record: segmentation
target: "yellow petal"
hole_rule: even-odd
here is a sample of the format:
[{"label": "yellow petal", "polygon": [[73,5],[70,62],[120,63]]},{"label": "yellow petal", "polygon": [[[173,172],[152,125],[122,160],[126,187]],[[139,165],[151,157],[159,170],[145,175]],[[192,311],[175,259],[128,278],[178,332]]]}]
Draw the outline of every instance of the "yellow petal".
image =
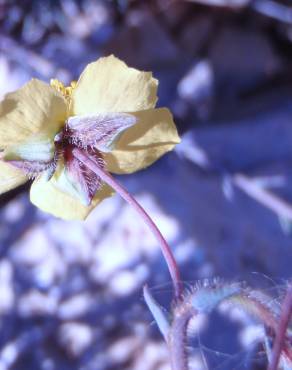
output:
[{"label": "yellow petal", "polygon": [[40,80],[32,79],[21,88],[13,93],[9,93],[0,104],[0,148],[4,149],[8,146],[22,142],[32,135],[43,132],[47,135],[54,135],[64,123],[67,115],[67,104],[65,99],[53,88]]},{"label": "yellow petal", "polygon": [[98,113],[117,112],[132,112],[154,108],[157,100],[157,91],[158,81],[152,77],[152,72],[141,72],[133,68],[129,68],[124,62],[113,56],[101,58],[87,66],[81,75],[72,94],[72,98],[71,115],[86,115]]},{"label": "yellow petal", "polygon": [[146,167],[150,165],[165,153],[171,150],[174,146],[180,142],[176,127],[173,121],[172,116],[169,110],[165,108],[155,109],[133,113],[133,115],[137,117],[138,121],[135,125],[125,131],[117,142],[113,151],[109,153],[104,153],[104,157],[108,171],[119,174],[131,173]]},{"label": "yellow petal", "polygon": [[2,194],[24,183],[28,180],[26,176],[24,176],[22,172],[18,169],[9,164],[4,162],[0,160],[0,194]]},{"label": "yellow petal", "polygon": [[71,220],[84,220],[93,209],[99,203],[104,199],[113,195],[113,190],[105,184],[102,188],[96,195],[92,202],[91,206],[87,207],[83,205],[76,199],[58,189],[55,185],[55,181],[54,177],[49,182],[42,178],[34,181],[31,187],[30,198],[32,203],[44,211],[62,219]]}]

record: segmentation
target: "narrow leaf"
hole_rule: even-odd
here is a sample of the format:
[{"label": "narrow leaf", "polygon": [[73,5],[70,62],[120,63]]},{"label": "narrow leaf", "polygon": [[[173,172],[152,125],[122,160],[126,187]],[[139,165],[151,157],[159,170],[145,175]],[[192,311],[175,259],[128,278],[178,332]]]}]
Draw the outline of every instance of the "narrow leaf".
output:
[{"label": "narrow leaf", "polygon": [[167,336],[169,332],[170,326],[168,319],[164,312],[162,307],[158,304],[151,294],[149,289],[147,285],[145,285],[143,289],[143,293],[145,301],[155,320],[161,333],[166,341],[167,341]]}]

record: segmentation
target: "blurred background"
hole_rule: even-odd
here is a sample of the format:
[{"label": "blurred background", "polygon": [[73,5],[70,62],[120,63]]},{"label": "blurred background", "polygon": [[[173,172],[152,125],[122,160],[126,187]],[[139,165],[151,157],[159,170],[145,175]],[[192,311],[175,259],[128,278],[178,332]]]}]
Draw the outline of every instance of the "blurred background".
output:
[{"label": "blurred background", "polygon": [[[86,65],[99,57],[113,53],[132,67],[152,71],[159,80],[159,105],[171,108],[183,140],[173,153],[168,154],[148,169],[132,175],[118,178],[152,216],[175,252],[186,286],[193,284],[197,279],[219,277],[233,281],[246,281],[249,285],[270,295],[274,299],[282,297],[286,281],[291,278],[292,248],[292,7],[290,0],[152,0],[146,1],[42,0],[0,1],[0,96],[19,87],[33,76],[47,81],[55,77],[67,83],[76,78]],[[29,183],[0,197],[0,370],[74,370],[169,370],[167,349],[143,301],[142,286],[147,282],[153,294],[165,308],[169,308],[171,293],[170,279],[158,246],[147,228],[131,209],[117,196],[106,200],[94,210],[85,222],[65,222],[42,212],[29,203]],[[193,335],[190,341],[192,370],[265,369],[266,365],[262,342],[262,328],[242,313],[226,312],[210,316],[201,322],[203,328],[199,336]]]}]

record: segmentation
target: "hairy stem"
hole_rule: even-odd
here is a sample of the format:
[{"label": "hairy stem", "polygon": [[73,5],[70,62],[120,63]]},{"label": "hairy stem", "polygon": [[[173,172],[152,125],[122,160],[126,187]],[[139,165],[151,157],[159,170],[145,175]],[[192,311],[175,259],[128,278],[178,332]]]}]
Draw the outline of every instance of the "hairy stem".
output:
[{"label": "hairy stem", "polygon": [[181,296],[181,287],[179,270],[171,249],[154,222],[142,207],[128,191],[120,184],[107,172],[100,167],[86,155],[86,152],[78,148],[73,148],[73,155],[97,175],[106,183],[116,191],[128,204],[134,208],[143,220],[148,226],[152,232],[159,244],[166,262],[173,282],[176,300]]},{"label": "hairy stem", "polygon": [[187,328],[190,320],[194,314],[193,310],[189,307],[174,313],[173,319],[169,333],[167,342],[169,349],[171,366],[172,370],[188,370],[189,368],[188,362],[187,343]]},{"label": "hairy stem", "polygon": [[280,358],[281,353],[283,349],[286,337],[286,332],[291,318],[292,312],[292,285],[288,290],[285,298],[282,305],[282,312],[280,317],[280,321],[278,326],[278,330],[276,332],[275,342],[273,347],[270,365],[269,364],[268,370],[277,370]]}]

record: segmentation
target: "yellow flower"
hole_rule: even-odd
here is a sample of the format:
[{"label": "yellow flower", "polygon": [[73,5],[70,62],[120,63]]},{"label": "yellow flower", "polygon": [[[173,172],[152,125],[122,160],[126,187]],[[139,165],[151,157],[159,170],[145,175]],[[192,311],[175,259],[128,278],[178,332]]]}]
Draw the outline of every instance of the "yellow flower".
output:
[{"label": "yellow flower", "polygon": [[[5,192],[27,181],[28,177],[35,178],[30,190],[30,200],[39,208],[56,216],[66,219],[84,219],[99,202],[113,194],[113,190],[107,185],[93,187],[94,196],[86,206],[80,197],[80,186],[74,182],[70,183],[66,174],[66,158],[70,153],[66,147],[83,141],[85,137],[88,148],[94,150],[101,159],[104,167],[107,171],[117,174],[125,174],[134,172],[150,165],[162,155],[173,148],[180,140],[170,112],[165,108],[155,109],[158,82],[150,72],[142,72],[129,67],[123,62],[113,56],[101,58],[87,66],[77,82],[73,82],[70,87],[64,87],[58,80],[52,80],[50,85],[34,78],[15,92],[8,94],[0,104],[0,148],[4,160],[0,160],[0,194]],[[110,134],[105,122],[122,120],[124,126],[115,127],[115,132],[105,144],[102,131],[107,129],[106,138]],[[92,129],[98,131],[99,138],[96,151],[92,142]],[[77,133],[73,136],[67,136],[68,131]]]}]

